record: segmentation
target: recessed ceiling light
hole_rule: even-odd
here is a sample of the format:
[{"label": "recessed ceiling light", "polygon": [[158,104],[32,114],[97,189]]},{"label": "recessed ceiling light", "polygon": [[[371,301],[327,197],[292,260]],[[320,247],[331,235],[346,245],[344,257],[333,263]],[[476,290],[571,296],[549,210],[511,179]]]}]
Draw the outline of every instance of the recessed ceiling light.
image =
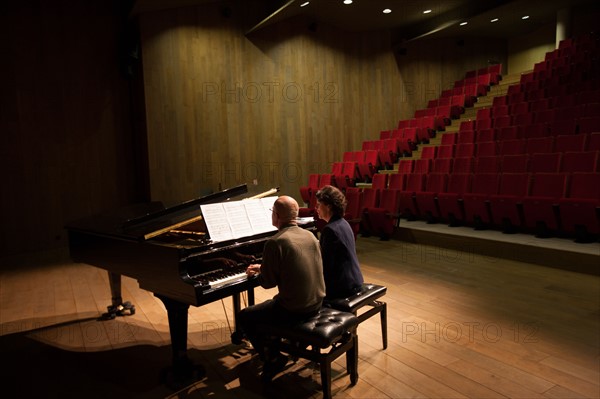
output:
[{"label": "recessed ceiling light", "polygon": [[353,1],[351,0],[344,0],[343,3],[346,4],[352,4]]},{"label": "recessed ceiling light", "polygon": [[530,16],[526,15],[522,17],[523,20],[528,19],[530,18],[528,17]]},{"label": "recessed ceiling light", "polygon": [[308,5],[310,2],[308,1],[305,2],[300,5],[300,7],[304,7]]},{"label": "recessed ceiling light", "polygon": [[492,22],[496,22],[500,19],[497,18],[492,19],[490,22],[494,23]]},{"label": "recessed ceiling light", "polygon": [[433,12],[431,11],[433,10],[429,9],[422,12],[425,14],[427,14]]},{"label": "recessed ceiling light", "polygon": [[384,14],[388,14],[392,12],[392,10],[388,8],[384,9],[383,12]]},{"label": "recessed ceiling light", "polygon": [[466,22],[462,22],[458,25],[462,26],[466,25],[469,23],[465,21]]}]

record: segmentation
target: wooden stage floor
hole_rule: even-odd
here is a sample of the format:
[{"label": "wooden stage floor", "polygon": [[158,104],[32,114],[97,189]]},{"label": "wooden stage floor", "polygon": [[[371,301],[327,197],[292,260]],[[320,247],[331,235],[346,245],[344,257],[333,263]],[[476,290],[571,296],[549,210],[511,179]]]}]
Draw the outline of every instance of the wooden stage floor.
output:
[{"label": "wooden stage floor", "polygon": [[[472,238],[445,230],[443,226],[408,226],[403,222],[399,238],[388,241],[359,237],[356,244],[365,280],[387,286],[389,347],[382,351],[378,316],[359,325],[359,384],[350,388],[342,357],[333,364],[333,394],[338,398],[600,398],[600,276],[572,271],[580,253],[585,262],[600,259],[598,243],[573,248],[570,242],[537,241],[532,237],[502,237],[517,243],[485,238],[489,233],[479,232]],[[289,363],[285,372],[265,387],[258,376],[258,363],[250,348],[231,344],[232,310],[230,299],[189,310],[189,355],[208,370],[205,378],[175,393],[159,382],[161,370],[171,362],[167,316],[162,303],[130,278],[124,278],[124,298],[136,304],[136,314],[107,321],[97,320],[110,302],[107,273],[91,266],[64,261],[6,265],[0,276],[0,354],[5,371],[3,375],[3,397],[36,398],[321,398],[319,369],[304,361]],[[275,290],[256,289],[257,302],[274,296]],[[556,251],[561,244],[568,248],[558,259]],[[523,247],[524,239],[533,240],[533,248]]]}]

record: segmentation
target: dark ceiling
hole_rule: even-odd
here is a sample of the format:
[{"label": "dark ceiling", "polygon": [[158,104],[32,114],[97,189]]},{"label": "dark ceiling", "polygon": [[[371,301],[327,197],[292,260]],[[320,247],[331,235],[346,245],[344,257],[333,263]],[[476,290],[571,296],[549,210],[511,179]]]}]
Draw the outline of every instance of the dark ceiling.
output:
[{"label": "dark ceiling", "polygon": [[[480,36],[500,38],[508,38],[525,34],[555,21],[558,13],[569,9],[587,12],[591,10],[598,12],[600,3],[595,0],[429,0],[353,0],[351,4],[344,4],[344,0],[265,0],[264,18],[249,29],[248,34],[274,23],[284,21],[295,16],[304,16],[318,23],[324,23],[349,31],[390,30],[398,40],[413,40],[425,37],[459,37]],[[168,8],[191,6],[206,3],[222,3],[227,6],[235,1],[203,0],[136,0],[132,13],[136,14]],[[391,13],[383,14],[385,8],[391,9]],[[468,22],[461,26],[460,22]]]}]

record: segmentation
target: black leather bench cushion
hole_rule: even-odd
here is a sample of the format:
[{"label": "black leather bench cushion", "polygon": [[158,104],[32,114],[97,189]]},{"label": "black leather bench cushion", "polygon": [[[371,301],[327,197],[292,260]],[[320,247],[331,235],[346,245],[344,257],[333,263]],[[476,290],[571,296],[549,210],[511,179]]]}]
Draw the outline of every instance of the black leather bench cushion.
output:
[{"label": "black leather bench cushion", "polygon": [[369,303],[386,294],[387,287],[368,283],[364,283],[359,292],[350,297],[331,300],[328,300],[325,305],[343,311],[354,313],[359,308]]},{"label": "black leather bench cushion", "polygon": [[340,339],[344,333],[356,327],[358,323],[358,318],[351,313],[345,312],[330,308],[323,307],[318,314],[303,322],[292,326],[264,325],[257,326],[259,331],[274,336],[300,342],[306,344],[318,346],[320,348],[327,348]]}]

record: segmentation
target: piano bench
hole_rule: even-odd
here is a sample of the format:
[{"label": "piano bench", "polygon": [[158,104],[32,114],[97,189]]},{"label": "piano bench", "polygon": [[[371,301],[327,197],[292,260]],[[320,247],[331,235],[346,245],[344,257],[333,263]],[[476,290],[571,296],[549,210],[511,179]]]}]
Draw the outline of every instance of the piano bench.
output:
[{"label": "piano bench", "polygon": [[322,390],[324,399],[331,399],[331,363],[341,355],[346,354],[347,371],[350,376],[351,386],[355,385],[358,380],[358,339],[356,333],[356,328],[359,322],[357,317],[353,313],[344,312],[331,308],[323,307],[318,314],[301,323],[290,326],[282,326],[266,324],[257,326],[259,332],[264,333],[268,340],[276,340],[281,351],[288,354],[293,358],[303,358],[319,364],[320,368]]},{"label": "piano bench", "polygon": [[[324,306],[346,312],[352,313],[358,316],[359,324],[378,313],[380,314],[381,329],[382,333],[383,349],[386,349],[388,344],[387,333],[387,306],[385,302],[377,300],[386,294],[387,287],[368,283],[364,283],[360,291],[350,297],[331,300],[327,300],[324,304]],[[372,307],[365,312],[358,314],[359,309],[367,305]]]}]

